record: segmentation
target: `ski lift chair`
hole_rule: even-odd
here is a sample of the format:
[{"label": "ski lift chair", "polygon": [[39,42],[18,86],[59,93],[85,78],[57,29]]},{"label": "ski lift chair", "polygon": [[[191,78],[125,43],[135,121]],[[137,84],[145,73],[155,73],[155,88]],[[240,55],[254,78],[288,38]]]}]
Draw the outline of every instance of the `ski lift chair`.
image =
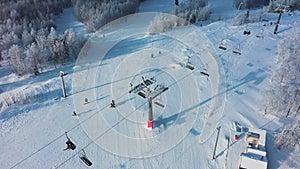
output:
[{"label": "ski lift chair", "polygon": [[203,70],[200,70],[200,74],[207,77],[207,79],[208,79],[210,75],[209,76],[208,70],[206,65],[206,69],[205,67],[201,69]]},{"label": "ski lift chair", "polygon": [[251,33],[251,31],[249,30],[244,30],[243,35],[250,35]]},{"label": "ski lift chair", "polygon": [[92,164],[92,162],[88,159],[84,150],[83,148],[79,153],[79,157],[84,164],[88,166],[91,166]]},{"label": "ski lift chair", "polygon": [[241,55],[240,43],[239,45],[238,43],[238,45],[233,51],[234,54]]},{"label": "ski lift chair", "polygon": [[75,150],[76,149],[76,145],[72,142],[70,138],[68,137],[67,132],[65,132],[66,138],[67,136],[67,142],[66,140],[67,147],[63,150]]},{"label": "ski lift chair", "polygon": [[243,35],[247,35],[247,36],[251,34],[251,32],[249,28],[248,29],[248,25],[247,24],[245,31],[244,29]]},{"label": "ski lift chair", "polygon": [[189,56],[185,67],[191,70],[194,70],[194,65],[189,61],[190,57]]},{"label": "ski lift chair", "polygon": [[220,44],[219,47],[219,49],[226,50],[227,50],[226,43],[225,39],[223,39]]}]

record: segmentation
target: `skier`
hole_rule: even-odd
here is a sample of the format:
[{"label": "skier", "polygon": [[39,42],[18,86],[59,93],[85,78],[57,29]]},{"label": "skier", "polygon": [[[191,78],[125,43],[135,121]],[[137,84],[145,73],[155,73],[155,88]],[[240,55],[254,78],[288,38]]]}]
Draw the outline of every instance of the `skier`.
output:
[{"label": "skier", "polygon": [[84,100],[84,104],[87,104],[88,103],[88,99],[86,97]]},{"label": "skier", "polygon": [[74,116],[78,116],[76,112],[74,110],[73,115]]},{"label": "skier", "polygon": [[134,84],[130,83],[130,89],[129,93],[131,93],[133,90],[133,85]]},{"label": "skier", "polygon": [[115,103],[113,99],[110,104],[110,107],[113,108],[115,107]]}]

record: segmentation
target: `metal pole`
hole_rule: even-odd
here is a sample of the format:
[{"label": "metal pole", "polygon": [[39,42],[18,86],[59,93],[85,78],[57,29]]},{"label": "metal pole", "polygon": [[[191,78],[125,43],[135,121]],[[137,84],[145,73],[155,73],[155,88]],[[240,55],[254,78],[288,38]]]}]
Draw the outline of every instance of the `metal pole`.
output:
[{"label": "metal pole", "polygon": [[280,9],[278,19],[275,27],[274,34],[277,34],[277,31],[279,26],[282,13],[282,12]]},{"label": "metal pole", "polygon": [[64,80],[63,75],[64,77],[64,73],[62,72],[60,72],[60,76],[62,81],[62,84],[63,96],[64,97],[66,98],[67,97],[66,92]]},{"label": "metal pole", "polygon": [[221,126],[218,126],[217,129],[218,131],[216,140],[213,153],[213,159],[216,159],[215,155],[218,141],[219,135],[220,130]]},{"label": "metal pole", "polygon": [[149,111],[148,114],[148,121],[153,121],[153,114],[152,103],[152,99],[151,96],[148,100]]},{"label": "metal pole", "polygon": [[152,101],[153,98],[151,97],[149,98],[148,99],[148,104],[149,108],[148,117],[148,126],[147,124],[148,128],[152,128],[153,130],[154,127],[153,116]]},{"label": "metal pole", "polygon": [[230,146],[230,137],[227,136],[227,142],[228,140],[227,144],[228,142],[227,147],[226,160],[227,160],[229,148]]}]

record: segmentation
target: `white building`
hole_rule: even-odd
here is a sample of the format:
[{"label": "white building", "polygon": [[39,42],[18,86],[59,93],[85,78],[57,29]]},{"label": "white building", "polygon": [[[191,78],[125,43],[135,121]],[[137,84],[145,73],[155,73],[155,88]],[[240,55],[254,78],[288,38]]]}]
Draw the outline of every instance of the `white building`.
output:
[{"label": "white building", "polygon": [[239,168],[242,169],[267,169],[267,165],[268,161],[266,156],[267,154],[265,146],[266,144],[266,132],[265,130],[255,129],[250,129],[248,133],[247,132],[246,140],[248,144],[248,145],[244,153],[241,154],[241,162]]}]

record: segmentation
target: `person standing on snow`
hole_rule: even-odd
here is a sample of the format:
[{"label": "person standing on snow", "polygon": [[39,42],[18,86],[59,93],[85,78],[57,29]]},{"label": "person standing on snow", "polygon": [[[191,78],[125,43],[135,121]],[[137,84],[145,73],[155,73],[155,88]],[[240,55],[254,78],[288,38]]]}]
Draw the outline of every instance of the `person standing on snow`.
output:
[{"label": "person standing on snow", "polygon": [[110,104],[110,107],[113,108],[115,107],[115,103],[113,99]]},{"label": "person standing on snow", "polygon": [[131,82],[130,85],[130,92],[129,90],[130,94],[133,90],[133,86]]},{"label": "person standing on snow", "polygon": [[73,115],[74,116],[78,116],[76,112],[74,110]]}]

